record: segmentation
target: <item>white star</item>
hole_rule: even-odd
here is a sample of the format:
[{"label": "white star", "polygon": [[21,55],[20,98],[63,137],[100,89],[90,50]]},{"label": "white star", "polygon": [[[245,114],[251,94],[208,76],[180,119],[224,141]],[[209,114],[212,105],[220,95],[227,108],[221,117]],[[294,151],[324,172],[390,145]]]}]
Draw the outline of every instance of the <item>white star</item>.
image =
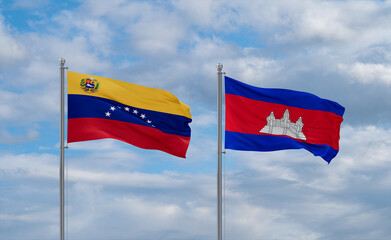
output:
[{"label": "white star", "polygon": [[116,106],[120,109],[122,108],[120,106]]},{"label": "white star", "polygon": [[135,108],[133,111],[134,114],[137,114],[138,112]]},{"label": "white star", "polygon": [[129,112],[130,108],[129,110],[129,107],[125,107],[125,109],[124,107],[125,111]]},{"label": "white star", "polygon": [[111,111],[114,111],[115,109],[114,105],[113,107],[112,105],[110,108]]},{"label": "white star", "polygon": [[107,112],[105,113],[106,117],[110,117],[111,113],[109,112]]},{"label": "white star", "polygon": [[147,120],[147,123],[150,124],[153,122],[151,120]]},{"label": "white star", "polygon": [[141,114],[140,118],[141,117],[143,119],[147,118],[146,117],[145,114]]}]

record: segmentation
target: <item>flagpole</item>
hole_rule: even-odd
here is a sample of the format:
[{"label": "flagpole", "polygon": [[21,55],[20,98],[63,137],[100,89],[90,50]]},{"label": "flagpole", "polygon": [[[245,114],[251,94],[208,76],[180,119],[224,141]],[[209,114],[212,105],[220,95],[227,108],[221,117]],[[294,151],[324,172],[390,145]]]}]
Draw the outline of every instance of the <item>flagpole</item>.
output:
[{"label": "flagpole", "polygon": [[217,198],[218,204],[217,203],[218,208],[218,212],[217,216],[218,220],[218,240],[222,240],[222,75],[222,71],[223,65],[220,63],[217,64],[218,86],[218,102],[217,100],[218,108],[217,106],[218,112],[218,145],[217,172],[217,192],[218,200]]},{"label": "flagpole", "polygon": [[60,59],[59,61],[60,65],[60,82],[61,88],[60,86],[61,91],[60,95],[61,97],[60,104],[61,104],[60,109],[60,168],[59,172],[60,178],[60,240],[64,240],[64,147],[65,149],[64,142],[64,89],[64,81],[65,59],[61,58]]}]

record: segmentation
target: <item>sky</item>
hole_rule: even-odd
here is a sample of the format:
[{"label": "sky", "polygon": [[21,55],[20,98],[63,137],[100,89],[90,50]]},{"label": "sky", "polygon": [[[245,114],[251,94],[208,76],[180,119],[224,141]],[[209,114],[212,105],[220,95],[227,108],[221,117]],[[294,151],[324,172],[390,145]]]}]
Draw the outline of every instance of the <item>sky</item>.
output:
[{"label": "sky", "polygon": [[100,140],[69,144],[66,154],[67,238],[74,240],[151,240],[202,240],[217,239],[217,192],[216,188],[217,154],[217,63],[222,63],[227,76],[258,87],[284,88],[308,92],[340,103],[346,110],[341,128],[340,151],[330,164],[304,150],[288,150],[273,152],[246,152],[227,150],[224,156],[225,239],[270,240],[317,240],[340,239],[346,240],[389,239],[391,232],[391,1],[303,0],[299,1],[188,0],[149,1],[103,0],[79,0],[61,1],[39,0],[0,0],[0,239],[15,240],[59,239],[59,135],[60,107],[59,58],[64,58],[70,71],[106,77],[169,91],[192,108],[192,136],[186,160],[158,151],[141,149],[116,140]]}]

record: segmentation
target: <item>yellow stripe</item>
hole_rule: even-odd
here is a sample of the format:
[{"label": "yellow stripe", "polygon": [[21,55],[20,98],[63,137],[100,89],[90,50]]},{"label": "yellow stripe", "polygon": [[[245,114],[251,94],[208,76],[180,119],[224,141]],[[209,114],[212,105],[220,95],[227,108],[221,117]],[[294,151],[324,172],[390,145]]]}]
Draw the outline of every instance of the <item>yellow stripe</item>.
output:
[{"label": "yellow stripe", "polygon": [[[142,86],[130,83],[107,78],[68,71],[67,73],[68,89],[68,94],[73,94],[93,96],[104,98],[116,101],[126,105],[132,106],[138,108],[179,115],[191,118],[190,107],[180,101],[172,94],[164,90]],[[92,78],[98,80],[99,86],[95,92],[87,91],[89,92],[84,91],[81,85],[81,79]]]}]

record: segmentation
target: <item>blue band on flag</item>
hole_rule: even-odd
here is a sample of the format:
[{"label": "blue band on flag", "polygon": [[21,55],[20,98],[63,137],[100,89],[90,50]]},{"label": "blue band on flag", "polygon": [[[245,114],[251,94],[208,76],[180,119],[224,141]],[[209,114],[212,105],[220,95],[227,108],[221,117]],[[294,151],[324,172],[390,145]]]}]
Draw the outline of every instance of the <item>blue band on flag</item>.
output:
[{"label": "blue band on flag", "polygon": [[316,156],[319,156],[329,163],[337,155],[338,151],[327,145],[310,144],[298,141],[289,137],[269,135],[255,135],[235,132],[227,131],[225,133],[225,148],[228,149],[248,151],[272,151],[288,149],[300,149],[302,148],[308,150]]},{"label": "blue band on flag", "polygon": [[334,113],[340,116],[343,116],[345,108],[336,102],[325,99],[320,98],[317,96],[309,93],[291,90],[283,89],[269,89],[256,87],[249,85],[228,77],[225,77],[225,94],[231,94],[240,96],[256,100],[261,101],[285,105],[288,106],[306,109],[313,110],[325,111]]},{"label": "blue band on flag", "polygon": [[183,116],[166,113],[147,110],[125,105],[109,99],[92,96],[69,94],[68,97],[68,119],[77,118],[98,118],[114,120],[136,124],[156,128],[166,133],[189,137],[190,137],[191,131],[189,124],[192,120]]}]

